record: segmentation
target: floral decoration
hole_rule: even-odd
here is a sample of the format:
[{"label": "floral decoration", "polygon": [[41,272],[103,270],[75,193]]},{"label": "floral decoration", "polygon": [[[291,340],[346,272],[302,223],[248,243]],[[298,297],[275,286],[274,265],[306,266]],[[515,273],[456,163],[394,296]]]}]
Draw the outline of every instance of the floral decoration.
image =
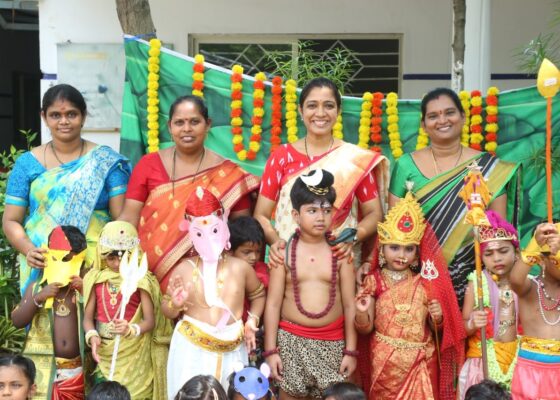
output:
[{"label": "floral decoration", "polygon": [[286,108],[286,112],[285,116],[286,120],[287,135],[287,139],[290,144],[298,140],[297,113],[297,108],[296,81],[292,79],[286,81],[285,90]]},{"label": "floral decoration", "polygon": [[203,98],[204,78],[204,56],[200,54],[196,54],[194,58],[193,72],[192,77],[193,81],[192,88],[192,95],[197,96]]},{"label": "floral decoration", "polygon": [[343,134],[343,125],[342,112],[340,112],[337,117],[337,119],[333,127],[333,136],[334,138],[343,139],[344,135]]},{"label": "floral decoration", "polygon": [[482,146],[481,144],[483,140],[482,131],[482,124],[483,120],[481,115],[482,113],[482,102],[481,91],[475,90],[471,92],[471,102],[470,117],[470,147],[476,150],[482,151]]},{"label": "floral decoration", "polygon": [[400,137],[398,121],[399,121],[398,110],[398,95],[394,92],[392,92],[387,95],[386,103],[386,107],[387,121],[388,125],[387,127],[389,139],[389,143],[392,154],[395,159],[399,158],[403,155],[402,144]]},{"label": "floral decoration", "polygon": [[271,108],[271,129],[270,136],[271,147],[270,151],[272,152],[281,144],[282,122],[282,78],[279,76],[275,76],[272,80],[272,86],[271,93],[272,91]]},{"label": "floral decoration", "polygon": [[249,145],[249,149],[247,153],[247,159],[254,160],[261,147],[262,133],[262,126],[264,114],[264,101],[265,87],[264,82],[266,79],[266,75],[262,72],[260,72],[255,75],[255,81],[253,85],[254,90],[253,93],[253,110],[251,134]]},{"label": "floral decoration", "polygon": [[468,91],[460,91],[459,96],[465,117],[465,122],[462,128],[461,143],[463,146],[468,147],[470,139],[470,128],[471,106],[470,100],[471,96]]},{"label": "floral decoration", "polygon": [[486,103],[486,118],[485,133],[486,131],[485,140],[485,145],[484,149],[493,155],[497,154],[496,153],[497,145],[498,119],[498,100],[499,90],[495,87],[490,87],[487,92]]},{"label": "floral decoration", "polygon": [[371,150],[381,153],[382,151],[380,146],[382,141],[382,117],[383,111],[382,106],[383,104],[384,94],[380,92],[374,92],[373,95],[371,112],[372,114],[370,128],[370,138],[372,142]]},{"label": "floral decoration", "polygon": [[152,38],[149,43],[150,47],[148,53],[149,57],[148,62],[147,101],[147,126],[148,146],[147,151],[151,153],[159,151],[159,96],[158,98],[160,64],[161,42],[158,38]]},{"label": "floral decoration", "polygon": [[239,65],[235,65],[232,67],[231,86],[231,115],[230,113],[231,121],[231,131],[233,135],[232,143],[234,144],[234,150],[239,160],[244,161],[247,157],[247,151],[244,147],[243,140],[243,131],[242,127],[243,123],[242,116],[242,91],[243,71],[243,67]]},{"label": "floral decoration", "polygon": [[364,149],[369,149],[370,129],[372,113],[372,107],[373,95],[369,92],[365,92],[362,98],[363,100],[361,106],[358,141],[358,146]]}]

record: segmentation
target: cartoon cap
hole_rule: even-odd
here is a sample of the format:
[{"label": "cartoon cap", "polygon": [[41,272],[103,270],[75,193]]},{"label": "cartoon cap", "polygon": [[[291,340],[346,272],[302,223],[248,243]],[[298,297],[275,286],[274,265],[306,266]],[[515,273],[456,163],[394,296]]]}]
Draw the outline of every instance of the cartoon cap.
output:
[{"label": "cartoon cap", "polygon": [[191,217],[200,217],[214,214],[221,216],[223,212],[223,208],[219,200],[208,190],[200,186],[198,186],[195,191],[193,191],[187,200],[185,208],[185,214]]}]

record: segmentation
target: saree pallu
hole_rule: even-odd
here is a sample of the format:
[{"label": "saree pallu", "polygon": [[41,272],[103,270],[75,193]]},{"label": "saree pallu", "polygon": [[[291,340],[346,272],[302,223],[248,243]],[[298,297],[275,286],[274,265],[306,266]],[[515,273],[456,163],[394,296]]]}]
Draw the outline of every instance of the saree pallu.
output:
[{"label": "saree pallu", "polygon": [[[36,178],[30,185],[30,212],[24,223],[26,233],[35,246],[39,247],[47,244],[48,235],[57,225],[70,225],[79,228],[86,236],[88,246],[86,256],[86,265],[90,266],[95,258],[95,251],[98,238],[102,228],[110,219],[109,210],[95,210],[95,206],[104,187],[107,176],[115,168],[121,168],[129,175],[130,169],[124,157],[106,146],[99,146],[76,160],[45,171]],[[20,286],[22,295],[30,283],[37,280],[42,270],[30,268],[27,264],[25,255],[20,255]],[[110,194],[115,193],[125,192],[127,186],[112,188]]]},{"label": "saree pallu", "polygon": [[258,188],[259,182],[258,178],[248,173],[229,160],[225,160],[221,164],[204,171],[195,177],[190,176],[168,183],[161,185],[151,191],[142,209],[138,229],[141,246],[147,255],[149,267],[160,283],[163,292],[166,288],[169,274],[174,266],[192,247],[192,243],[187,234],[179,230],[179,224],[184,218],[186,200],[197,186],[202,186],[215,195],[221,202],[225,210],[231,209],[242,197]]},{"label": "saree pallu", "polygon": [[[291,214],[292,208],[290,197],[290,192],[297,178],[312,169],[325,169],[334,175],[334,187],[336,191],[336,198],[333,208],[332,232],[337,236],[345,227],[356,228],[359,220],[358,200],[355,195],[356,188],[373,170],[375,174],[378,188],[378,193],[383,209],[386,209],[387,189],[386,185],[389,179],[388,172],[388,161],[381,154],[371,151],[362,149],[352,144],[345,143],[332,150],[324,156],[314,161],[295,172],[282,178],[281,187],[275,211],[275,228],[281,238],[287,241],[298,227]],[[358,256],[355,261],[360,261]]]},{"label": "saree pallu", "polygon": [[493,199],[503,194],[507,194],[507,219],[516,227],[520,205],[520,176],[519,165],[501,161],[487,153],[482,153],[451,170],[438,175],[431,179],[425,178],[418,169],[410,154],[406,154],[398,160],[392,173],[390,192],[401,199],[406,194],[405,181],[411,181],[415,183],[413,191],[437,237],[448,265],[453,284],[459,303],[462,304],[466,288],[467,276],[474,268],[474,248],[472,236],[472,227],[463,222],[467,211],[466,206],[458,194],[464,185],[463,180],[468,171],[467,167],[476,160],[486,180]]},{"label": "saree pallu", "polygon": [[[371,340],[371,386],[369,393],[369,400],[422,399],[428,400],[437,398],[437,359],[431,333],[427,323],[428,316],[427,301],[427,295],[421,281],[420,275],[416,275],[409,284],[406,280],[381,293],[376,299],[375,308],[375,319],[374,323],[375,331]],[[397,317],[398,313],[393,302],[393,298],[401,300],[410,298],[410,309],[407,314],[411,318],[405,323],[399,322]],[[395,291],[392,297],[390,291]]]}]

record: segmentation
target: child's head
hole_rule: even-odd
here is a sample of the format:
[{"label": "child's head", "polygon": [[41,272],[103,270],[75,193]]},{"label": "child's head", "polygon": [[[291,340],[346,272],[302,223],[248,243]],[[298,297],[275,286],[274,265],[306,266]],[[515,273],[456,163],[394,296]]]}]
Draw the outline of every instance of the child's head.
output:
[{"label": "child's head", "polygon": [[48,253],[46,257],[47,266],[43,272],[43,276],[47,283],[52,283],[57,282],[64,286],[68,284],[72,276],[79,274],[85,258],[87,246],[87,242],[85,236],[77,227],[64,225],[62,226],[57,226],[49,233],[48,240]]},{"label": "child's head", "polygon": [[176,395],[174,399],[177,400],[227,400],[227,396],[224,389],[220,383],[214,376],[208,375],[197,375],[186,382]]},{"label": "child's head", "polygon": [[87,400],[130,400],[131,398],[130,394],[126,387],[115,381],[106,381],[95,385],[87,397]]},{"label": "child's head", "polygon": [[497,279],[508,276],[512,269],[517,257],[517,251],[519,247],[519,243],[516,229],[492,209],[485,212],[491,226],[484,226],[479,229],[480,241],[480,246],[483,262],[488,271]]},{"label": "child's head", "polygon": [[324,391],[323,398],[325,400],[366,400],[365,393],[356,385],[352,383],[346,382],[339,382],[334,384],[333,384],[328,388]]},{"label": "child's head", "polygon": [[0,397],[4,397],[15,400],[31,399],[35,395],[36,389],[35,381],[36,369],[32,360],[20,355],[0,355]]},{"label": "child's head", "polygon": [[243,216],[230,221],[228,223],[230,234],[230,240],[231,246],[230,250],[233,256],[242,259],[247,262],[253,267],[255,266],[256,262],[260,260],[262,249],[265,239],[264,232],[261,226],[257,220],[248,216]]},{"label": "child's head", "polygon": [[336,198],[336,192],[333,186],[334,180],[334,176],[326,170],[319,169],[311,171],[308,175],[302,175],[297,178],[290,192],[290,197],[293,209],[291,214],[303,232],[308,234],[317,235],[321,235],[325,233],[329,230],[332,220],[332,208]]},{"label": "child's head", "polygon": [[234,371],[228,378],[228,391],[227,393],[229,400],[254,400],[269,399],[271,394],[269,387],[270,368],[267,363],[262,363],[259,369],[252,367],[245,367],[241,362],[234,364]]},{"label": "child's head", "polygon": [[138,234],[136,228],[130,223],[123,221],[113,221],[106,224],[102,230],[100,236],[97,249],[98,257],[98,266],[102,269],[107,267],[118,273],[122,255],[126,252],[132,251],[139,243]]},{"label": "child's head", "polygon": [[404,198],[399,201],[387,214],[384,222],[379,223],[377,227],[380,247],[380,267],[384,264],[389,270],[401,271],[418,266],[419,254],[418,248],[424,234],[426,225],[423,213],[419,204],[414,198],[410,190]]},{"label": "child's head", "polygon": [[511,400],[511,394],[498,383],[488,379],[485,379],[479,383],[471,386],[467,391],[465,395],[465,400]]}]

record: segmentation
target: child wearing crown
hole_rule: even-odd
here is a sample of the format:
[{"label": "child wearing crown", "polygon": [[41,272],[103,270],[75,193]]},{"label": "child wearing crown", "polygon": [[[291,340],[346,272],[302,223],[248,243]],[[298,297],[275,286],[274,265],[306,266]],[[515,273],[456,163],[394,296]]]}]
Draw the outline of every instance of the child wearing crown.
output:
[{"label": "child wearing crown", "polygon": [[[511,390],[513,399],[560,399],[560,392],[557,387],[560,380],[560,236],[560,224],[545,223],[538,226],[533,237],[527,247],[522,253],[522,259],[517,261],[510,276],[511,287],[519,297],[519,316],[523,329],[523,337],[521,335],[517,363],[513,376]],[[541,275],[528,277],[529,270],[533,264],[541,265]]]},{"label": "child wearing crown", "polygon": [[371,360],[368,366],[371,370],[369,377],[367,371],[361,370],[364,387],[370,399],[455,399],[453,385],[454,371],[462,362],[464,332],[460,312],[453,291],[453,287],[435,235],[425,220],[420,207],[410,191],[387,214],[385,222],[378,224],[378,245],[375,252],[370,272],[365,278],[356,297],[356,310],[355,327],[360,334],[367,334],[374,331],[370,341]]},{"label": "child wearing crown", "polygon": [[[192,242],[198,256],[181,260],[172,273],[167,293],[162,300],[162,311],[169,319],[179,319],[171,339],[167,369],[169,399],[173,399],[183,384],[196,375],[212,375],[227,388],[227,379],[237,362],[248,364],[248,352],[255,348],[255,335],[265,303],[265,289],[253,269],[246,261],[227,255],[229,244],[228,214],[219,201],[209,190],[199,187],[189,196],[185,209],[186,218],[180,225],[179,229],[188,232],[184,239]],[[243,324],[242,317],[245,297],[250,301],[247,323]]]},{"label": "child wearing crown", "polygon": [[265,319],[265,351],[263,355],[270,366],[272,377],[278,381],[280,386],[280,399],[313,397],[320,398],[323,392],[330,384],[348,379],[355,369],[357,353],[356,348],[357,337],[353,324],[355,310],[354,306],[355,282],[353,265],[347,260],[338,260],[327,240],[336,193],[333,187],[334,176],[325,170],[314,170],[308,175],[298,177],[291,190],[290,195],[293,208],[292,216],[300,228],[291,237],[286,247],[286,268],[271,268]]},{"label": "child wearing crown", "polygon": [[474,271],[468,277],[469,282],[466,290],[463,307],[463,316],[468,339],[467,359],[461,371],[459,382],[459,389],[460,399],[464,399],[469,387],[480,382],[484,379],[482,362],[480,328],[486,327],[489,378],[505,386],[509,389],[517,356],[517,350],[518,300],[510,285],[509,278],[513,267],[518,258],[519,243],[516,229],[496,212],[489,210],[485,214],[491,225],[479,227],[479,240],[482,259],[485,269],[482,274],[483,300],[485,311],[480,311],[478,307],[477,290],[477,282]]},{"label": "child wearing crown", "polygon": [[126,386],[134,399],[157,399],[158,385],[154,385],[154,372],[152,362],[152,333],[155,326],[156,305],[159,310],[160,296],[159,285],[154,276],[149,272],[138,282],[138,288],[132,295],[125,309],[124,319],[119,319],[122,303],[121,284],[123,279],[118,270],[124,253],[138,248],[139,241],[137,231],[130,223],[122,221],[114,221],[106,224],[101,232],[97,247],[96,262],[91,270],[84,276],[84,297],[85,301],[84,324],[86,343],[91,347],[93,357],[97,364],[94,376],[95,383],[108,381],[116,335],[121,335],[115,371],[112,379]]}]

